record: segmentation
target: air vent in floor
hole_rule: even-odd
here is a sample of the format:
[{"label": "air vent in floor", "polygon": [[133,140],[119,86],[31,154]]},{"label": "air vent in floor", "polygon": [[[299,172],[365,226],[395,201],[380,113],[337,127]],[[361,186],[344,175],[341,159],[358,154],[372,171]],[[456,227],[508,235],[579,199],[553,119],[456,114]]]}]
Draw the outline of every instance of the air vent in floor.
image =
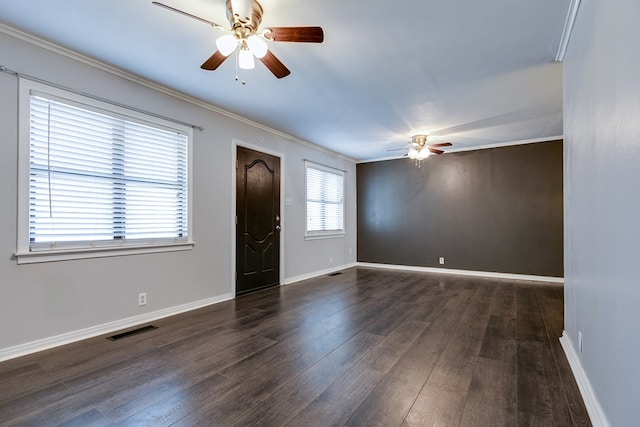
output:
[{"label": "air vent in floor", "polygon": [[157,327],[152,325],[148,325],[143,327],[132,330],[118,334],[107,337],[108,340],[114,341],[122,339],[131,336],[150,331],[159,328]]}]

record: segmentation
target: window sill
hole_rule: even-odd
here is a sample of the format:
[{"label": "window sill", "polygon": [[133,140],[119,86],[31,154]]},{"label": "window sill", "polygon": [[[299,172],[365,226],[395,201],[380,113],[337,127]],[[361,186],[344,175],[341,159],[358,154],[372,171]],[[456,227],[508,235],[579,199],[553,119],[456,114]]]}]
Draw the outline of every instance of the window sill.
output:
[{"label": "window sill", "polygon": [[340,238],[344,238],[346,234],[347,233],[338,233],[336,234],[317,234],[305,235],[304,239],[307,240],[314,240],[327,239]]},{"label": "window sill", "polygon": [[150,246],[139,246],[100,248],[64,249],[36,251],[34,252],[18,252],[13,255],[18,264],[29,264],[84,259],[143,254],[182,251],[191,250],[195,244],[194,242],[189,242],[185,243]]}]

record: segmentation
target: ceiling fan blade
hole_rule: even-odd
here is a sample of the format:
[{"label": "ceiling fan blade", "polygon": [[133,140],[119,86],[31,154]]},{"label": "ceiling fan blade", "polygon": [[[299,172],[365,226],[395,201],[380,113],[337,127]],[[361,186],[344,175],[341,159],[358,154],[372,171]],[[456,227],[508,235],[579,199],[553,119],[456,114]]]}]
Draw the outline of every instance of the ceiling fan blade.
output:
[{"label": "ceiling fan blade", "polygon": [[452,143],[450,142],[443,142],[445,143],[441,143],[429,144],[429,146],[434,147],[441,147],[452,146]]},{"label": "ceiling fan blade", "polygon": [[437,149],[430,147],[428,148],[431,153],[436,154],[442,154],[445,152],[442,150]]},{"label": "ceiling fan blade", "polygon": [[214,70],[216,69],[226,60],[227,56],[224,56],[221,52],[217,51],[200,66],[204,70]]},{"label": "ceiling fan blade", "polygon": [[313,26],[315,27],[270,27],[265,29],[264,37],[270,40],[281,42],[299,42],[318,43],[322,43],[324,39],[324,33],[321,27]]},{"label": "ceiling fan blade", "polygon": [[279,79],[287,76],[290,74],[290,70],[270,51],[266,51],[268,52],[260,59],[265,66],[273,73],[275,77]]},{"label": "ceiling fan blade", "polygon": [[156,1],[153,1],[152,4],[183,15],[210,25],[215,28],[224,29],[226,28],[220,25],[213,22],[197,16],[183,11],[178,9]]}]

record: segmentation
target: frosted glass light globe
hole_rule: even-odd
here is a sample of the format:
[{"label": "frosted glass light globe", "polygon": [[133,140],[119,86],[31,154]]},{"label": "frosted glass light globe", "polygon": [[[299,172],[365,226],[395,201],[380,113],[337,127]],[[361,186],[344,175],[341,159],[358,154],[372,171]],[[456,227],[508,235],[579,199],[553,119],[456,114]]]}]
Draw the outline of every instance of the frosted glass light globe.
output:
[{"label": "frosted glass light globe", "polygon": [[429,157],[430,153],[430,151],[426,148],[424,148],[418,152],[417,155],[418,160],[423,160]]},{"label": "frosted glass light globe", "polygon": [[253,69],[255,66],[254,56],[253,55],[248,49],[243,48],[239,50],[238,64],[241,69]]},{"label": "frosted glass light globe", "polygon": [[247,40],[247,45],[250,51],[255,57],[259,58],[263,58],[266,54],[268,50],[268,46],[267,46],[266,42],[256,35],[251,35]]},{"label": "frosted glass light globe", "polygon": [[231,34],[228,34],[221,37],[216,40],[216,45],[221,54],[225,56],[225,57],[231,54],[236,49],[238,45],[238,41],[235,36]]}]

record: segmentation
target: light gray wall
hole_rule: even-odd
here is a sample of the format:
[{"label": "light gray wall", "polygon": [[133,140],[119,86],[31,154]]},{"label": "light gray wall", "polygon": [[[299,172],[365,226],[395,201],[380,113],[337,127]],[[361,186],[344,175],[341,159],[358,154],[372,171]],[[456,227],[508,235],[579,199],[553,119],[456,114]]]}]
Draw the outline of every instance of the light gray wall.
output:
[{"label": "light gray wall", "polygon": [[[234,141],[283,154],[284,194],[292,202],[284,209],[284,281],[355,262],[356,233],[355,224],[355,163],[293,141],[277,133],[230,118],[211,110],[128,80],[58,52],[0,32],[0,64],[14,70],[97,96],[205,127],[204,132],[194,131],[193,162],[193,234],[196,246],[189,251],[23,265],[18,265],[11,255],[16,251],[17,203],[17,149],[18,145],[17,78],[0,72],[0,251],[0,350],[146,313],[230,294],[233,288],[232,259],[232,164]],[[346,170],[346,238],[304,241],[304,158]],[[148,306],[137,306],[138,292],[148,292]]]},{"label": "light gray wall", "polygon": [[640,54],[638,42],[640,38],[640,3],[636,0],[594,0],[582,2],[564,63],[565,205],[565,329],[578,354],[578,332],[584,336],[581,362],[601,407],[612,426],[638,425],[640,396],[640,332],[640,276],[638,267],[640,252]]}]

